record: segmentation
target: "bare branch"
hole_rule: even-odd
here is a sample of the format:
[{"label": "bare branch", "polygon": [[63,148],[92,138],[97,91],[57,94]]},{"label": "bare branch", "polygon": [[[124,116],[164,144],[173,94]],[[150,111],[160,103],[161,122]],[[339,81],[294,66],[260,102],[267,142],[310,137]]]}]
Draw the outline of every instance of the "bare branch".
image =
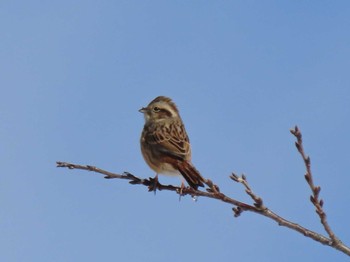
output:
[{"label": "bare branch", "polygon": [[250,196],[253,201],[253,205],[245,203],[229,197],[220,191],[218,186],[208,179],[206,182],[207,187],[205,191],[194,189],[190,187],[183,188],[171,185],[163,185],[153,178],[145,179],[137,177],[127,172],[120,174],[113,173],[90,165],[81,165],[64,162],[57,162],[57,167],[63,167],[71,169],[78,169],[91,171],[97,173],[103,174],[106,179],[128,179],[130,184],[147,186],[149,191],[160,190],[165,190],[174,191],[182,196],[187,195],[194,197],[206,197],[222,201],[231,205],[235,217],[240,216],[244,210],[256,213],[269,218],[275,221],[280,225],[291,229],[322,244],[332,247],[350,256],[350,248],[343,244],[335,235],[328,224],[326,219],[326,215],[323,209],[323,200],[319,199],[320,187],[314,185],[311,169],[311,163],[310,159],[304,152],[302,141],[302,135],[296,126],[291,132],[297,139],[296,146],[304,161],[306,168],[306,173],[305,178],[312,191],[310,199],[314,206],[329,237],[320,234],[303,227],[278,215],[264,205],[262,198],[255,194],[248,183],[245,175],[239,176],[233,173],[230,177],[233,181],[242,184],[245,188],[245,192]]},{"label": "bare branch", "polygon": [[241,183],[246,188],[246,192],[254,201],[254,206],[259,209],[265,209],[264,205],[263,207],[263,202],[262,198],[261,198],[254,193],[253,192],[247,181],[246,177],[243,173],[241,177],[240,177],[233,173],[231,173],[233,174],[229,177],[236,182]]},{"label": "bare branch", "polygon": [[320,218],[322,224],[325,230],[332,241],[332,246],[336,246],[342,243],[336,236],[329,225],[327,221],[326,214],[323,209],[324,201],[318,197],[321,189],[321,186],[315,186],[311,170],[311,160],[309,156],[307,156],[304,150],[302,138],[302,134],[297,126],[289,131],[296,137],[297,141],[295,144],[304,162],[306,170],[305,178],[313,194],[310,196],[310,200],[315,207],[316,208],[316,212]]}]

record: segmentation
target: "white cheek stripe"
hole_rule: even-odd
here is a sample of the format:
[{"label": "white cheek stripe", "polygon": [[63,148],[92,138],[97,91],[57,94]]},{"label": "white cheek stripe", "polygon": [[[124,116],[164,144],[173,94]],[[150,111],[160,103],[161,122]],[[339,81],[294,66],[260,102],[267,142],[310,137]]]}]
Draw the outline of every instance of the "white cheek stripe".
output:
[{"label": "white cheek stripe", "polygon": [[171,106],[167,105],[165,105],[164,108],[165,109],[169,111],[171,113],[172,117],[174,117],[178,116],[178,113],[174,110],[173,109]]}]

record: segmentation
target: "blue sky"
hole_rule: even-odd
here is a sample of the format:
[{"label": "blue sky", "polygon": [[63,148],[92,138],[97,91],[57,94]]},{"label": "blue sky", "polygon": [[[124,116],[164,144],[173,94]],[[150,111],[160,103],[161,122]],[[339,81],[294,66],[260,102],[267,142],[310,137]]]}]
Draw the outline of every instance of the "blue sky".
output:
[{"label": "blue sky", "polygon": [[[229,181],[230,172],[244,173],[256,193],[263,198],[267,207],[284,217],[320,233],[324,232],[309,200],[310,191],[303,177],[305,170],[289,131],[296,123],[303,132],[306,150],[310,155],[316,184],[322,186],[321,195],[330,225],[345,244],[350,245],[349,218],[350,100],[350,3],[346,1],[78,1],[1,1],[0,6],[0,86],[2,93],[0,100],[1,173],[0,180],[0,229],[1,261],[214,261],[347,261],[345,255],[306,238],[263,217],[247,212],[235,220],[230,206],[202,197],[195,203],[188,196],[179,201],[177,195],[169,192],[148,193],[145,187],[129,185],[126,181],[105,180],[99,175],[82,171],[55,168],[55,160],[94,165],[115,172],[128,171],[140,177],[155,176],[142,159],[139,147],[139,138],[143,125],[143,117],[137,110],[159,95],[171,96],[178,105],[192,143],[193,161],[204,177],[211,178],[230,196],[243,201],[250,201],[241,186]],[[161,182],[178,185],[181,181],[176,178],[159,177]]]}]

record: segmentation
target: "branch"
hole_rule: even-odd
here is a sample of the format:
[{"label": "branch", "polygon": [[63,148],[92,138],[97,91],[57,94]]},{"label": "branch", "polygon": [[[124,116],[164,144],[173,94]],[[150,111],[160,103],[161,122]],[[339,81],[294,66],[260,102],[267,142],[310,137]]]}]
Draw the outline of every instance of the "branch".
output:
[{"label": "branch", "polygon": [[302,158],[304,162],[306,170],[305,178],[313,194],[310,196],[310,200],[315,207],[316,208],[316,212],[320,218],[320,220],[325,230],[332,241],[331,246],[337,246],[342,243],[336,236],[329,225],[327,221],[326,214],[323,209],[324,200],[319,199],[319,195],[321,188],[320,186],[315,186],[311,170],[311,161],[309,156],[307,156],[304,150],[302,138],[302,134],[296,125],[295,128],[289,131],[297,138],[297,142],[295,142],[296,147]]},{"label": "branch", "polygon": [[72,169],[80,169],[102,174],[107,179],[122,179],[129,180],[129,184],[147,186],[149,191],[162,190],[174,191],[181,196],[189,195],[193,197],[199,197],[199,196],[211,198],[230,204],[234,213],[235,218],[239,216],[245,211],[253,212],[272,219],[280,225],[291,229],[322,244],[332,247],[350,256],[350,248],[345,245],[338,239],[330,228],[327,222],[325,213],[322,208],[323,200],[319,200],[320,186],[314,186],[310,165],[310,158],[305,155],[302,143],[300,130],[296,126],[295,129],[290,131],[297,137],[296,145],[299,152],[302,156],[307,170],[305,177],[313,193],[311,197],[311,201],[316,208],[316,212],[320,216],[321,222],[325,229],[329,237],[323,235],[310,230],[286,219],[278,215],[264,205],[262,198],[255,194],[251,188],[247,180],[245,175],[239,176],[233,174],[229,177],[234,181],[243,185],[246,193],[250,196],[253,201],[252,205],[240,201],[229,197],[221,192],[218,186],[208,179],[206,182],[207,187],[206,190],[197,190],[190,187],[179,187],[171,185],[164,185],[159,183],[157,179],[151,178],[146,179],[137,177],[127,172],[120,174],[114,173],[89,165],[81,165],[64,162],[56,162],[58,167],[62,167]]}]

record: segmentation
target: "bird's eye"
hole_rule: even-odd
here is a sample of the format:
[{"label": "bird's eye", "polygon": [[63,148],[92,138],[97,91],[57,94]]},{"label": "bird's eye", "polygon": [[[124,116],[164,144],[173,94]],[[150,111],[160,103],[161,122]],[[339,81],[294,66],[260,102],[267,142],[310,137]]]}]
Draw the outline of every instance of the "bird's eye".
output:
[{"label": "bird's eye", "polygon": [[153,110],[155,112],[159,112],[160,110],[160,108],[158,107],[154,107]]}]

